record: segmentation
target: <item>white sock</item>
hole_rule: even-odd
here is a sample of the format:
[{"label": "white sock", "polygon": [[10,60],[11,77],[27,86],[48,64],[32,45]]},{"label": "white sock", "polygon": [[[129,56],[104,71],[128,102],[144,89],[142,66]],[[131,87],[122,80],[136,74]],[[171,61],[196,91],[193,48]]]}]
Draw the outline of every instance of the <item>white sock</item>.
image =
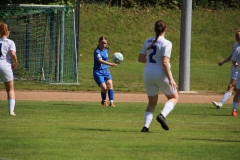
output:
[{"label": "white sock", "polygon": [[15,99],[8,99],[8,104],[9,110],[10,112],[14,112],[15,104]]},{"label": "white sock", "polygon": [[148,128],[149,128],[150,125],[153,118],[153,112],[146,112],[145,115],[144,122],[144,126]]},{"label": "white sock", "polygon": [[174,107],[174,103],[170,102],[172,101],[167,101],[164,106],[162,111],[161,112],[162,115],[166,118],[168,114],[172,111]]},{"label": "white sock", "polygon": [[237,110],[238,108],[239,103],[235,102],[233,102],[232,105],[233,110]]},{"label": "white sock", "polygon": [[227,91],[226,91],[221,100],[219,104],[219,105],[221,108],[223,104],[231,97],[232,93]]}]

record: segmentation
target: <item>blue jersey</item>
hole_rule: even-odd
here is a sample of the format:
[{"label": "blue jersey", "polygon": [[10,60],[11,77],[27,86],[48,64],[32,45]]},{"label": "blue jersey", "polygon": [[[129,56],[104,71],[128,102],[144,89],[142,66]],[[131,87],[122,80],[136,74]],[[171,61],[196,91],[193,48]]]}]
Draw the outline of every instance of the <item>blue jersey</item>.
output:
[{"label": "blue jersey", "polygon": [[102,64],[98,61],[99,59],[100,58],[105,61],[108,61],[108,49],[106,48],[102,51],[97,47],[94,52],[94,65],[93,69],[96,70],[101,70],[108,69],[108,65]]}]

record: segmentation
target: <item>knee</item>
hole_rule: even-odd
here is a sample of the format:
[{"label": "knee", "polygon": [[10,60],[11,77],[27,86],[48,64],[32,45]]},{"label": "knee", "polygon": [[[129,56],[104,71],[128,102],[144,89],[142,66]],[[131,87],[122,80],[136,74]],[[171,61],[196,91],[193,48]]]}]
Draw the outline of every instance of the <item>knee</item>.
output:
[{"label": "knee", "polygon": [[228,87],[228,91],[232,91],[234,89],[234,85],[233,84],[229,84]]},{"label": "knee", "polygon": [[107,84],[107,88],[109,89],[113,89],[113,86],[112,81],[108,81]]}]

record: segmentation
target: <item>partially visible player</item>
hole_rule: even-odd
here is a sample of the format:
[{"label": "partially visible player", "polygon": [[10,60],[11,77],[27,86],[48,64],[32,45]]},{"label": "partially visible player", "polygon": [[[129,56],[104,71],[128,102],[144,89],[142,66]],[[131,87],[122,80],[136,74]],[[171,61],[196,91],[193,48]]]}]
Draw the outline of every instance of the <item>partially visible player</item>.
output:
[{"label": "partially visible player", "polygon": [[107,39],[104,37],[100,37],[99,40],[97,48],[94,51],[94,59],[93,76],[95,81],[101,89],[101,96],[102,100],[101,103],[103,106],[107,106],[106,96],[108,91],[109,103],[110,101],[109,106],[114,107],[115,107],[114,102],[114,92],[112,78],[111,74],[109,70],[109,66],[116,67],[118,67],[116,63],[112,63],[108,62],[108,56]]},{"label": "partially visible player", "polygon": [[[238,115],[237,112],[238,107],[240,100],[240,74],[238,74],[236,82],[236,94],[234,95],[232,107],[232,116],[236,116]],[[240,46],[238,47],[237,47],[232,57],[232,62],[233,66],[239,69],[240,59]]]},{"label": "partially visible player", "polygon": [[[222,108],[224,103],[231,97],[233,90],[235,90],[236,81],[238,73],[238,68],[233,66],[233,64],[231,65],[230,74],[230,82],[229,82],[227,90],[220,101],[220,102],[213,101],[212,104],[218,108],[218,109]],[[227,62],[231,61],[232,56],[236,49],[236,48],[240,46],[240,30],[238,30],[235,35],[236,41],[233,45],[232,48],[231,53],[226,59],[221,62],[218,62],[218,65],[221,66]]]},{"label": "partially visible player", "polygon": [[[16,51],[16,47],[14,41],[13,41],[9,39],[8,38],[10,34],[10,30],[7,24],[0,22],[0,76],[2,80],[4,83],[7,94],[8,103],[9,111],[9,115],[13,116],[17,116],[16,115],[14,111],[15,107],[15,99],[14,84],[14,80],[13,73],[12,69],[16,68],[18,64],[17,60]],[[13,60],[13,64],[11,64],[11,59]]]},{"label": "partially visible player", "polygon": [[169,128],[165,120],[165,119],[173,109],[177,102],[178,102],[178,98],[177,85],[174,80],[171,71],[170,59],[171,55],[172,47],[172,43],[168,40],[164,38],[167,28],[165,22],[161,20],[155,22],[155,36],[147,39],[145,41],[138,57],[138,61],[142,63],[147,63],[144,69],[143,78],[144,83],[148,98],[148,103],[145,114],[144,121],[144,125],[141,132],[149,132],[149,127],[151,123],[153,118],[153,114],[157,104],[158,100],[158,93],[160,89],[163,92],[167,98],[167,102],[164,105],[162,110],[156,119],[160,124],[164,130],[169,130]]}]

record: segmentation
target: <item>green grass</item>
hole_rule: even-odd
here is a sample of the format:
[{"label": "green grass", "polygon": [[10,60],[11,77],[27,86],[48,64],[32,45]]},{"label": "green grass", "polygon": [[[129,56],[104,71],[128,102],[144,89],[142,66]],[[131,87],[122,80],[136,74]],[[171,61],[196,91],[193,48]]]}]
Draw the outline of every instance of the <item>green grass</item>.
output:
[{"label": "green grass", "polygon": [[[208,92],[216,94],[217,93],[221,94],[225,92],[229,81],[230,73],[230,63],[224,65],[220,67],[216,64],[200,63],[194,63],[196,64],[191,64],[191,68],[190,72],[191,76],[190,81],[190,90],[194,91],[203,92]],[[15,82],[15,90],[47,90],[70,91],[99,91],[99,88],[95,82],[92,75],[92,69],[93,65],[92,62],[82,62],[79,67],[80,69],[79,73],[81,78],[79,79],[80,85],[78,86],[74,85],[70,86],[62,85],[53,85],[47,84],[43,82],[16,81]],[[113,77],[114,89],[119,92],[145,92],[142,77],[143,69],[145,64],[137,63],[123,62],[121,65],[120,63],[118,68],[109,67]],[[179,63],[172,63],[172,72],[175,79],[178,84],[179,76]],[[0,89],[4,89],[4,85],[0,85]]]},{"label": "green grass", "polygon": [[[43,101],[39,102],[33,101],[18,101],[16,109],[17,117],[12,117],[8,116],[7,101],[0,101],[1,110],[0,115],[0,159],[36,160],[55,159],[95,159],[102,160],[111,159],[122,160],[169,159],[188,160],[186,159],[201,160],[215,160],[238,159],[240,155],[239,151],[240,141],[239,117],[230,117],[231,105],[227,104],[220,110],[213,108],[211,104],[178,104],[166,119],[170,128],[169,132],[162,130],[160,126],[154,118],[150,128],[150,133],[141,133],[140,131],[143,125],[143,119],[146,103],[116,103],[117,108],[103,107],[98,103],[80,102],[49,102]],[[159,113],[162,108],[162,104],[158,104],[154,117]]]}]

